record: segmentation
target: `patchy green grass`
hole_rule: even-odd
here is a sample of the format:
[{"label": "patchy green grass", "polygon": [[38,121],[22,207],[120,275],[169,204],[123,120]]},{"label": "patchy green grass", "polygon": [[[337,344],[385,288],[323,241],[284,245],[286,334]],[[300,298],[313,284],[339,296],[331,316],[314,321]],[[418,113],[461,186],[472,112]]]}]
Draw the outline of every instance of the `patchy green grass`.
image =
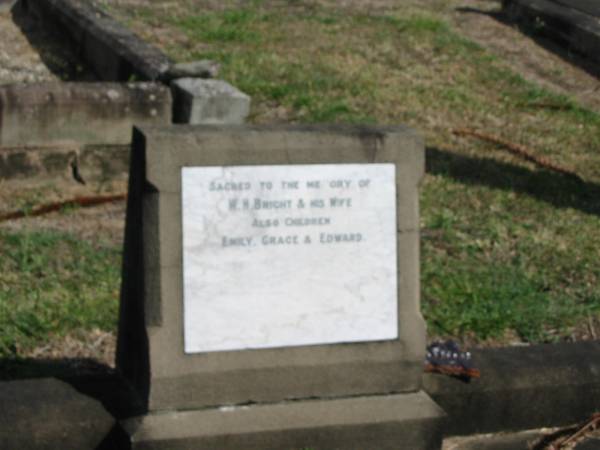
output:
[{"label": "patchy green grass", "polygon": [[[478,342],[503,339],[507,333],[532,342],[568,339],[589,320],[600,323],[600,117],[565,96],[554,94],[514,73],[500,58],[455,32],[448,18],[451,2],[429,1],[396,5],[375,12],[362,8],[342,9],[321,1],[253,2],[221,2],[217,8],[213,3],[188,0],[175,7],[114,7],[114,12],[177,60],[216,59],[222,63],[221,76],[253,97],[252,122],[286,122],[405,123],[418,129],[426,138],[428,167],[422,190],[422,276],[423,310],[433,335],[468,337]],[[472,127],[530,147],[534,153],[577,172],[586,182],[579,183],[521,161],[490,144],[451,135],[452,127]]]},{"label": "patchy green grass", "polygon": [[120,270],[120,248],[91,244],[67,234],[48,231],[11,232],[0,230],[0,330],[0,357],[15,356],[24,351],[54,338],[63,336],[74,331],[95,329],[116,330]]}]

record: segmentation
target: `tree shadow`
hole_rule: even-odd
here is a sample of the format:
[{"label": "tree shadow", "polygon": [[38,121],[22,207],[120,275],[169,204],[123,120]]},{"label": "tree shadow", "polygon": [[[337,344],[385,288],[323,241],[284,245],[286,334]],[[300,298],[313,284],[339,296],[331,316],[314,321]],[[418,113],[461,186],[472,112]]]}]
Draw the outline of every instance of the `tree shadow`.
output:
[{"label": "tree shadow", "polygon": [[43,64],[58,78],[63,81],[98,81],[93,71],[77,56],[77,51],[72,40],[49,22],[37,17],[31,12],[26,0],[19,0],[11,9],[12,20],[21,31],[31,46],[38,54]]},{"label": "tree shadow", "polygon": [[[457,7],[455,10],[460,13],[467,14],[478,14],[488,16],[501,23],[508,26],[518,25],[520,31],[536,42],[536,44],[557,55],[564,61],[570,64],[575,65],[594,77],[600,78],[600,62],[596,62],[586,55],[581,53],[573,47],[573,45],[566,36],[568,31],[572,25],[561,22],[551,23],[543,27],[536,26],[535,19],[528,20],[525,18],[520,21],[511,20],[508,14],[502,9],[495,11],[487,11],[471,7]],[[489,0],[496,3],[502,3],[498,0]],[[561,33],[553,32],[557,29],[561,29]]]},{"label": "tree shadow", "polygon": [[573,178],[546,170],[533,170],[488,158],[468,156],[428,146],[426,150],[426,169],[427,173],[450,178],[465,184],[485,186],[525,194],[552,205],[557,208],[573,208],[585,213],[600,216],[600,185],[592,182],[577,180]]}]

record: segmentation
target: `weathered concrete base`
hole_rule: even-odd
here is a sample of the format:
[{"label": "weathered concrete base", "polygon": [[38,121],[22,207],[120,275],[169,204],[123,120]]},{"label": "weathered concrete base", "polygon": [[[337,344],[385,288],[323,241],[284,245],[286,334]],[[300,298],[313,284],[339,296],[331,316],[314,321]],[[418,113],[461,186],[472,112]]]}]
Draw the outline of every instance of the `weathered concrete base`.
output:
[{"label": "weathered concrete base", "polygon": [[61,83],[57,82],[28,85],[6,85],[0,87],[0,146],[39,145],[50,145],[69,141],[85,144],[130,144],[133,124],[169,124],[171,120],[171,95],[168,87],[155,83]]},{"label": "weathered concrete base", "polygon": [[409,394],[358,397],[341,399],[296,401],[277,404],[230,407],[203,410],[154,414],[125,421],[124,427],[131,437],[133,450],[195,450],[297,450],[309,448],[313,450],[395,450],[401,448],[416,450],[439,449],[441,445],[443,412],[424,392]]}]

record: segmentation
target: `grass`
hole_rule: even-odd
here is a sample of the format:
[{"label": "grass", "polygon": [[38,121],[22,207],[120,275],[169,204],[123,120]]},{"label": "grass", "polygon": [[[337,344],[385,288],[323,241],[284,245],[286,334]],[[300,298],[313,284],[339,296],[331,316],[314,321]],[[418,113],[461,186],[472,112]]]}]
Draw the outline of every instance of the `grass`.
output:
[{"label": "grass", "polygon": [[[448,20],[449,1],[410,3],[374,12],[359,8],[343,10],[319,1],[251,2],[221,2],[217,8],[213,3],[188,0],[176,7],[112,6],[112,12],[177,60],[216,59],[222,64],[221,76],[253,97],[252,122],[404,123],[413,126],[426,138],[428,166],[421,192],[422,242],[422,308],[432,335],[468,337],[476,341],[503,340],[508,332],[529,343],[570,339],[573,330],[590,317],[600,323],[600,117],[564,95],[558,95],[528,81],[508,67],[501,58],[462,36]],[[536,154],[576,171],[586,182],[580,183],[537,168],[486,143],[454,137],[450,128],[469,126],[530,146]]]},{"label": "grass", "polygon": [[96,328],[103,330],[116,330],[119,282],[120,274],[120,248],[95,245],[79,240],[70,234],[47,231],[11,232],[0,230],[0,319],[0,357],[15,356],[28,349],[42,344],[52,338],[63,336],[71,332]]}]

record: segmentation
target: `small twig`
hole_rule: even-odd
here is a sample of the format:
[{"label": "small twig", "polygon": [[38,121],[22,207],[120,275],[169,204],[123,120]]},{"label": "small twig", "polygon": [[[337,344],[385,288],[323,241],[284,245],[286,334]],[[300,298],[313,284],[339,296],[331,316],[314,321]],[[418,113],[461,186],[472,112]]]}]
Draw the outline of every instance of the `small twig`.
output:
[{"label": "small twig", "polygon": [[79,167],[79,159],[77,155],[77,153],[70,164],[71,168],[71,172],[74,179],[76,181],[81,184],[85,185],[86,183],[80,172]]},{"label": "small twig", "polygon": [[557,450],[554,446],[553,442],[557,441],[558,439],[562,437],[570,434],[577,430],[577,426],[570,426],[572,427],[563,428],[541,437],[535,442],[529,445],[529,450]]},{"label": "small twig", "polygon": [[58,211],[66,207],[72,207],[76,206],[83,207],[90,207],[102,204],[107,203],[125,200],[128,194],[115,194],[115,195],[84,197],[79,197],[65,201],[49,203],[36,207],[29,211],[23,210],[14,211],[0,216],[0,222],[34,216],[40,216],[51,212]]},{"label": "small twig", "polygon": [[594,340],[597,339],[597,335],[596,334],[594,325],[592,317],[589,314],[588,317],[588,324],[589,330],[591,335]]},{"label": "small twig", "polygon": [[600,423],[600,413],[595,413],[597,414],[593,414],[591,418],[579,428],[576,432],[569,436],[565,439],[558,443],[558,449],[559,449],[590,432],[588,431],[593,431]]},{"label": "small twig", "polygon": [[558,110],[565,111],[574,109],[573,105],[565,104],[546,103],[540,102],[535,102],[533,103],[528,103],[522,104],[519,106],[525,107],[540,108]]},{"label": "small twig", "polygon": [[453,134],[460,136],[470,136],[478,138],[485,141],[493,143],[507,149],[510,152],[541,167],[551,170],[576,179],[581,182],[583,182],[582,178],[572,170],[559,166],[555,164],[546,158],[534,155],[532,151],[525,146],[508,141],[496,136],[491,135],[475,130],[467,128],[452,129]]}]

